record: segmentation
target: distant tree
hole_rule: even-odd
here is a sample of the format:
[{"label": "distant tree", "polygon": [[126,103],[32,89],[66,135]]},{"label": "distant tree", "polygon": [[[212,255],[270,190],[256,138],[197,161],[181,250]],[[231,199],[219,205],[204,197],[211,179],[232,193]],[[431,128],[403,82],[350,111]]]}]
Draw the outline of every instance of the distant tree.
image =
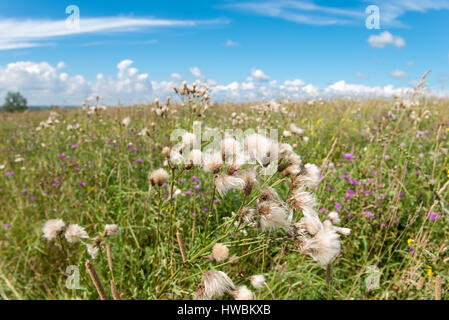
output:
[{"label": "distant tree", "polygon": [[6,95],[5,99],[5,103],[3,105],[3,110],[8,112],[23,111],[27,109],[27,99],[22,96],[19,92],[8,92]]}]

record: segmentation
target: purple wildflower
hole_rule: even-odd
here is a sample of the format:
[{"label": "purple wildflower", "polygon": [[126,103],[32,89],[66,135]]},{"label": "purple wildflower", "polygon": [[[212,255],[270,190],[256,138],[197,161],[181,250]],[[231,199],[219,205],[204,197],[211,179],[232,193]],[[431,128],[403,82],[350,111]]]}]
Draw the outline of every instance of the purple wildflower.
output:
[{"label": "purple wildflower", "polygon": [[428,219],[432,221],[438,220],[440,217],[440,215],[435,212],[429,212],[431,213],[427,213]]}]

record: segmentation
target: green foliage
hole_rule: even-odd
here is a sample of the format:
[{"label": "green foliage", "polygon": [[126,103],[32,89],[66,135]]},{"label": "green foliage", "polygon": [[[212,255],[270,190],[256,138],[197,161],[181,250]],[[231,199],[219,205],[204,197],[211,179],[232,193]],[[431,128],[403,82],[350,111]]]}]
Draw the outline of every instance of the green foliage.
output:
[{"label": "green foliage", "polygon": [[[342,251],[332,264],[330,286],[326,282],[326,269],[299,251],[284,232],[263,233],[248,227],[243,232],[232,223],[240,206],[254,200],[257,190],[246,198],[237,190],[228,193],[212,206],[213,188],[212,174],[195,167],[169,179],[167,186],[149,188],[148,173],[164,165],[163,147],[168,146],[171,132],[179,127],[192,131],[190,115],[179,106],[172,105],[166,117],[157,116],[150,106],[116,107],[88,115],[80,109],[49,111],[34,111],[28,114],[0,114],[0,276],[0,295],[10,299],[99,299],[85,268],[86,259],[91,260],[109,296],[112,276],[123,299],[191,299],[204,271],[213,269],[226,272],[237,285],[246,285],[256,293],[258,299],[433,299],[437,275],[442,281],[442,299],[448,299],[447,293],[449,252],[447,246],[449,235],[448,213],[449,143],[449,105],[447,100],[423,101],[412,110],[393,108],[395,102],[390,100],[331,100],[313,103],[282,103],[283,112],[262,112],[247,105],[224,104],[210,107],[202,121],[205,128],[277,128],[282,142],[291,144],[304,163],[327,164],[322,171],[323,177],[316,193],[322,221],[340,202],[341,227],[351,228],[351,235],[341,237]],[[47,241],[42,237],[42,227],[46,220],[57,218],[83,226],[91,237],[102,236],[105,224],[116,223],[122,230],[117,237],[105,239],[112,252],[113,274],[109,269],[104,247],[96,259],[90,258],[83,244]],[[204,258],[216,242],[224,243],[238,260],[214,262]],[[291,191],[280,173],[272,177],[262,177],[258,185],[274,185],[283,200]],[[66,289],[68,265],[80,267],[80,289]],[[370,290],[366,287],[367,271],[375,265],[380,271],[380,287]],[[255,274],[264,274],[268,287],[255,291],[246,278]],[[172,203],[167,196],[172,181],[183,192]],[[188,261],[183,263],[175,232],[181,233]],[[291,122],[304,129],[304,134],[280,135],[285,130],[290,130]],[[429,220],[427,212],[436,212],[440,219]],[[199,178],[200,190],[196,189],[192,175]],[[131,119],[128,126],[121,125],[125,116]],[[353,160],[342,158],[345,153],[354,154]],[[149,133],[138,135],[144,127]],[[294,220],[302,217],[295,211]]]},{"label": "green foliage", "polygon": [[27,99],[24,97],[18,92],[7,92],[3,106],[3,110],[9,112],[16,112],[23,111],[27,109]]}]

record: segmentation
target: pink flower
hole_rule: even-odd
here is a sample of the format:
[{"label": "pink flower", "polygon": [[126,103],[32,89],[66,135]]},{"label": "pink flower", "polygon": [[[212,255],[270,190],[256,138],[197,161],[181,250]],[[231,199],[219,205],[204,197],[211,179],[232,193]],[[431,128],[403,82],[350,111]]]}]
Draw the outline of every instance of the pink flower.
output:
[{"label": "pink flower", "polygon": [[350,153],[345,153],[344,155],[343,153],[343,158],[346,159],[354,159],[354,155]]},{"label": "pink flower", "polygon": [[375,218],[374,217],[374,214],[370,211],[365,211],[366,218],[367,217],[371,219]]},{"label": "pink flower", "polygon": [[63,153],[62,153],[59,155],[60,159],[63,159],[67,157],[67,155]]},{"label": "pink flower", "polygon": [[85,182],[81,182],[80,181],[79,186],[84,187],[86,186],[86,183]]}]

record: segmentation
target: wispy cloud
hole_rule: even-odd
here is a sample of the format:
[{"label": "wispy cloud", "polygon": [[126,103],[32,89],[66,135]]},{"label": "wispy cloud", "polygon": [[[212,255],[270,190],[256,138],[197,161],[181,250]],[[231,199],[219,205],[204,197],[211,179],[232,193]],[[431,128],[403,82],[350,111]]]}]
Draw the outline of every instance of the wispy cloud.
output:
[{"label": "wispy cloud", "polygon": [[178,27],[193,27],[208,24],[226,24],[230,22],[225,19],[199,20],[175,20],[148,18],[110,17],[102,17],[100,18],[81,18],[79,28],[67,28],[65,20],[28,20],[6,19],[0,19],[0,50],[34,47],[44,45],[43,41],[50,39],[54,39],[79,34],[89,34],[109,32],[133,32],[147,28]]},{"label": "wispy cloud", "polygon": [[404,71],[400,70],[395,70],[391,72],[390,75],[395,78],[401,78],[408,77],[408,73]]},{"label": "wispy cloud", "polygon": [[231,47],[233,46],[237,46],[241,45],[239,43],[229,39],[225,42],[225,46]]},{"label": "wispy cloud", "polygon": [[381,27],[404,27],[404,23],[400,21],[400,17],[409,12],[415,12],[424,13],[430,10],[445,10],[449,9],[449,0],[398,0],[394,1],[388,0],[362,0],[350,7],[344,9],[335,7],[318,5],[312,0],[307,1],[295,0],[267,0],[263,1],[250,1],[238,3],[230,3],[220,6],[224,8],[238,10],[264,16],[278,18],[297,23],[321,26],[338,25],[359,24],[364,24],[366,16],[365,11],[366,7],[373,4],[378,5],[380,9],[380,19]]},{"label": "wispy cloud", "polygon": [[224,8],[241,10],[265,16],[274,17],[286,20],[293,22],[314,25],[338,25],[351,23],[355,19],[361,19],[364,15],[364,10],[349,10],[324,6],[321,6],[309,1],[265,1],[263,2],[251,2],[235,3],[223,5]]},{"label": "wispy cloud", "polygon": [[408,12],[414,12],[425,13],[431,10],[449,10],[449,0],[397,0],[393,1],[389,0],[363,0],[368,4],[375,4],[379,6],[381,15],[381,27],[402,27],[407,26],[399,18]]}]

